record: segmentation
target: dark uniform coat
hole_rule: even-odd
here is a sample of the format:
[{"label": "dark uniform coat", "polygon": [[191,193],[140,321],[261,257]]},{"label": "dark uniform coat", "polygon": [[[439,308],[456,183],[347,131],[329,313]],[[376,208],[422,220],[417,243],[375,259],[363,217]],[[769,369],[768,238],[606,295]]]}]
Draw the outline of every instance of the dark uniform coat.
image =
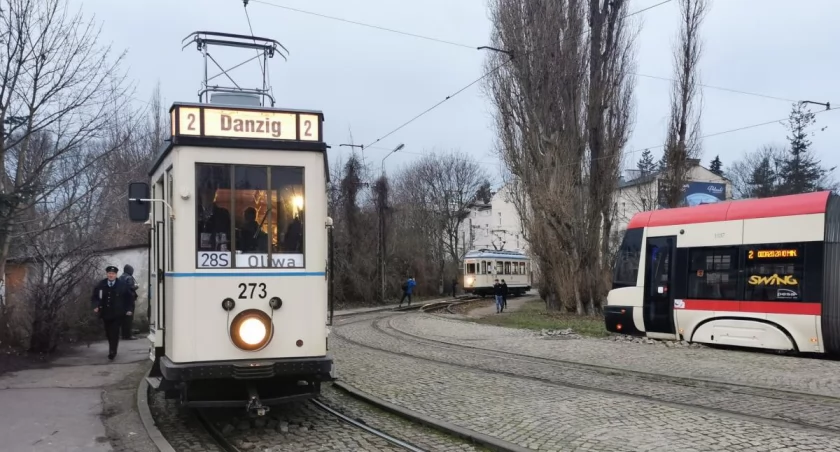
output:
[{"label": "dark uniform coat", "polygon": [[134,299],[130,289],[125,282],[118,279],[114,279],[113,286],[109,287],[109,282],[106,277],[96,285],[91,298],[92,308],[99,308],[99,316],[104,320],[111,320],[125,317],[127,312],[134,312]]}]

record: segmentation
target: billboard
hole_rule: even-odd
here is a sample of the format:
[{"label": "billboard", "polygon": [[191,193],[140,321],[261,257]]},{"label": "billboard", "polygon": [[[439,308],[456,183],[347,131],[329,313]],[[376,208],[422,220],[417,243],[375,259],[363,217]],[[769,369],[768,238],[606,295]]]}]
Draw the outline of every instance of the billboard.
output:
[{"label": "billboard", "polygon": [[[689,206],[689,207],[698,205],[715,203],[726,200],[726,185],[723,183],[699,182],[690,182],[683,185],[682,193],[680,197],[680,202],[679,207]],[[660,192],[660,208],[666,208],[664,186],[661,181],[659,186]]]}]

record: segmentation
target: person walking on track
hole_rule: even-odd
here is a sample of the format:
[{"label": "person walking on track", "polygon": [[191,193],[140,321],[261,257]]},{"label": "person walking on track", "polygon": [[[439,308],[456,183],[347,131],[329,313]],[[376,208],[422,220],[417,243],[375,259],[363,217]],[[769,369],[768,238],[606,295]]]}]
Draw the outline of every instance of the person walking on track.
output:
[{"label": "person walking on track", "polygon": [[130,291],[126,283],[117,279],[118,268],[114,266],[107,266],[106,271],[107,277],[99,282],[94,288],[91,300],[94,312],[98,313],[103,322],[106,335],[109,345],[108,359],[113,360],[116,355],[120,336],[120,329],[126,316],[130,316],[134,310],[134,301],[130,294]]},{"label": "person walking on track", "polygon": [[503,312],[504,308],[503,295],[503,286],[500,284],[498,279],[495,279],[494,286],[494,292],[497,310],[497,314]]},{"label": "person walking on track", "polygon": [[407,281],[403,284],[402,288],[403,292],[403,295],[400,301],[399,307],[401,307],[403,301],[408,297],[408,307],[411,304],[413,288],[417,285],[413,277],[409,277]]}]

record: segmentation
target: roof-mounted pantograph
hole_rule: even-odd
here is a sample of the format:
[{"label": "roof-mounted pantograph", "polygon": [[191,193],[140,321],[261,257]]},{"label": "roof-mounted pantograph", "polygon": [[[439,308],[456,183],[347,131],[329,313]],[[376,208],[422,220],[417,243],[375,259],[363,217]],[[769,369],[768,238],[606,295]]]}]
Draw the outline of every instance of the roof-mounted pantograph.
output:
[{"label": "roof-mounted pantograph", "polygon": [[[276,99],[270,93],[271,89],[267,75],[267,60],[277,54],[287,60],[284,50],[288,55],[288,50],[276,40],[262,37],[207,31],[196,31],[187,36],[182,42],[190,41],[183,46],[182,50],[192,43],[196,44],[197,50],[202,53],[204,60],[204,77],[201,89],[198,94],[200,103],[218,103],[209,98],[209,93],[219,93],[212,98],[224,99],[223,103],[241,103],[253,106],[266,106],[265,99],[269,99],[273,108]],[[251,49],[256,50],[256,55],[225,70],[209,50],[210,46]],[[263,58],[260,67],[262,78],[262,86],[257,88],[244,88],[230,75],[231,71],[259,58]],[[212,81],[224,75],[234,86],[225,86],[217,84],[210,85]],[[212,76],[209,75],[209,65],[211,61],[221,72]],[[254,104],[249,103],[248,99],[254,99]]]}]

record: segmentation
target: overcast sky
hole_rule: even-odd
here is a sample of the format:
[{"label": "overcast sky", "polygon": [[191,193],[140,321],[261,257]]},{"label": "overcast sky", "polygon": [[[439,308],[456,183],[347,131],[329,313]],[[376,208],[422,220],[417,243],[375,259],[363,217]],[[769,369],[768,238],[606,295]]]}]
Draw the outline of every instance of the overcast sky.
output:
[{"label": "overcast sky", "polygon": [[[248,7],[255,35],[276,39],[291,51],[287,62],[278,57],[268,61],[278,107],[313,109],[325,112],[325,134],[331,161],[346,156],[350,148],[338,148],[338,144],[351,142],[367,145],[482,75],[484,55],[473,47],[488,44],[490,28],[486,0],[251,0]],[[705,45],[701,68],[702,83],[787,99],[829,102],[840,108],[840,26],[840,0],[714,0],[702,30]],[[167,105],[174,101],[196,101],[203,71],[201,55],[192,45],[181,51],[181,40],[193,31],[202,30],[249,34],[242,0],[73,0],[103,25],[103,40],[128,51],[127,62],[139,99],[146,100],[159,80]],[[499,164],[492,151],[491,105],[476,85],[364,152],[366,159],[377,171],[388,150],[403,142],[406,147],[386,160],[386,170],[393,171],[431,149],[458,149],[473,154],[498,183]],[[711,134],[787,117],[792,103],[705,88],[702,133]],[[678,10],[674,1],[636,16],[644,21],[638,41],[638,74],[671,77],[671,47],[674,40]],[[637,110],[634,130],[628,146],[629,159],[636,160],[642,149],[662,144],[668,113],[669,82],[639,76],[636,91]],[[703,139],[703,164],[720,154],[725,167],[746,152],[768,143],[784,144],[786,131],[779,123]],[[817,115],[817,126],[828,128],[812,137],[813,147],[825,164],[840,166],[840,111],[831,111]],[[470,49],[363,27],[271,6],[266,2],[464,44]],[[234,72],[237,82],[255,85],[260,70],[254,61]],[[220,55],[228,67],[252,55],[240,52]],[[662,0],[631,0],[631,12],[653,5]],[[662,148],[652,150],[658,159]]]}]

